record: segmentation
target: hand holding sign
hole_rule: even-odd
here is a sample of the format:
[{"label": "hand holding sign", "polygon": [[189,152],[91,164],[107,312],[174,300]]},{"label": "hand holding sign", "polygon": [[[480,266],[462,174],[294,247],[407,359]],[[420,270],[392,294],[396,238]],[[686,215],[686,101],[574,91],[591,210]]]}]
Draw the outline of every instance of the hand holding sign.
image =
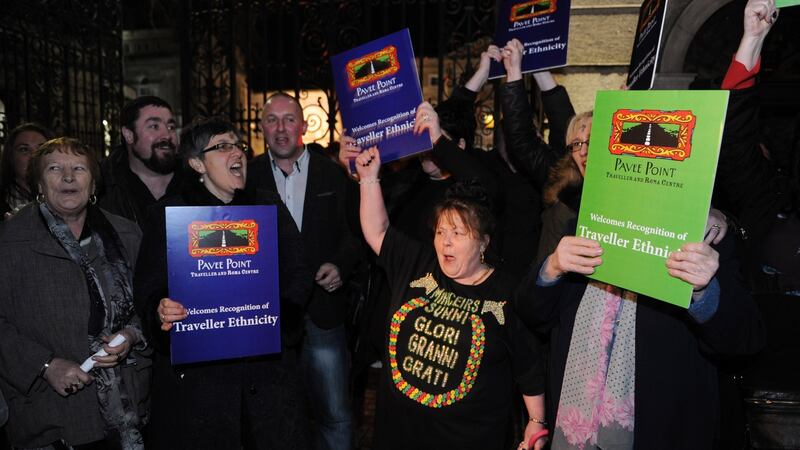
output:
[{"label": "hand holding sign", "polygon": [[566,236],[561,239],[556,249],[545,262],[543,275],[550,280],[554,280],[569,272],[577,273],[587,275],[594,273],[594,269],[602,263],[602,258],[603,250],[598,242],[593,240],[574,236]]},{"label": "hand holding sign", "polygon": [[346,170],[349,175],[354,179],[358,179],[357,175],[354,170],[354,162],[356,157],[361,153],[361,149],[357,144],[354,138],[343,134],[341,138],[339,151],[337,157],[339,162]]},{"label": "hand holding sign", "polygon": [[517,39],[512,39],[506,43],[506,45],[502,50],[502,61],[506,70],[507,76],[507,82],[510,82],[522,79],[522,58],[524,54],[524,48],[521,42]]},{"label": "hand holding sign", "polygon": [[162,298],[157,309],[160,321],[162,322],[161,329],[164,331],[169,331],[172,327],[174,322],[182,321],[188,317],[188,310],[181,304],[169,298]]},{"label": "hand holding sign", "polygon": [[711,280],[719,267],[719,254],[706,243],[687,243],[682,246],[680,250],[672,253],[667,259],[666,266],[670,275],[686,282],[692,285],[694,291],[699,291],[705,288]]},{"label": "hand holding sign", "polygon": [[429,102],[422,102],[417,109],[417,110],[414,128],[414,135],[420,135],[426,130],[429,132],[431,141],[435,144],[442,135],[442,131],[439,122],[439,117],[435,110]]}]

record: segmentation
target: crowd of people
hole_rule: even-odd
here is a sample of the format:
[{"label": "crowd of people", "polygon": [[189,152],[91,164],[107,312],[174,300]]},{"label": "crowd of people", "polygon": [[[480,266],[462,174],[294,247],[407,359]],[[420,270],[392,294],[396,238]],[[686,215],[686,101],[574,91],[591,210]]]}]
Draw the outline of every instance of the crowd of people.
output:
[{"label": "crowd of people", "polygon": [[[122,108],[120,145],[104,160],[77,139],[57,136],[41,124],[25,123],[8,132],[0,161],[0,412],[7,447],[18,449],[349,449],[355,446],[354,378],[379,360],[373,449],[725,449],[720,436],[733,431],[721,418],[720,368],[747,362],[765,346],[767,330],[753,292],[800,294],[800,192],[797,175],[776,174],[766,159],[758,128],[758,76],[762,43],[779,15],[773,0],[749,0],[744,11],[744,34],[721,88],[731,90],[713,202],[703,242],[688,243],[667,258],[663,271],[693,287],[690,307],[683,309],[588,277],[605,260],[601,243],[575,235],[593,119],[591,111],[575,113],[566,90],[547,71],[534,73],[550,128],[548,139],[535,127],[521,66],[524,49],[518,40],[485,49],[470,79],[436,107],[424,101],[417,109],[413,133],[429,135],[434,149],[414,158],[382,165],[379,147],[360,148],[352,137],[344,136],[333,159],[303,143],[306,124],[299,101],[283,92],[267,98],[260,118],[266,151],[254,159],[238,128],[222,117],[197,118],[179,131],[171,106],[157,96],[138,97]],[[189,316],[192,299],[169,297],[165,210],[166,206],[276,205],[278,218],[281,352],[275,355],[182,365],[170,362],[170,329]],[[499,90],[503,137],[491,152],[474,148],[476,96],[487,81],[492,60],[503,64],[507,75]]]}]

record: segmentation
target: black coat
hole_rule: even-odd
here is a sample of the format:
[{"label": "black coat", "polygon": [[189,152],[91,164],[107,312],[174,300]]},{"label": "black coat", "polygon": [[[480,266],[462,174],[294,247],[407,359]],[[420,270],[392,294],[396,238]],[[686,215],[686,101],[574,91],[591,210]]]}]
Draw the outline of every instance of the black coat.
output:
[{"label": "black coat", "polygon": [[[311,270],[308,282],[313,282],[315,273],[323,263],[332,263],[338,267],[342,281],[346,283],[355,268],[361,260],[363,253],[363,247],[353,232],[348,218],[353,216],[348,211],[347,194],[349,181],[342,168],[328,159],[313,152],[308,152],[310,157],[306,190],[303,208],[303,220],[301,234],[306,260]],[[344,323],[348,308],[346,289],[329,292],[314,283],[308,299],[307,313],[315,325],[321,328],[329,329]],[[249,190],[260,189],[272,193],[277,198],[277,191],[268,154],[263,154],[249,162],[247,186]]]},{"label": "black coat", "polygon": [[[105,159],[101,165],[101,171],[100,184],[97,189],[99,202],[99,206],[108,211],[126,218],[135,222],[144,229],[149,208],[158,202],[140,178],[130,170],[127,150],[120,146],[113,150],[109,157]],[[184,170],[179,164],[167,188],[164,198],[179,195],[184,175]]]},{"label": "black coat", "polygon": [[298,441],[298,448],[304,448],[303,439],[307,423],[295,351],[301,341],[303,329],[303,315],[311,286],[312,273],[303,260],[302,241],[289,212],[274,193],[266,191],[237,191],[230,205],[278,205],[279,272],[282,354],[178,366],[172,366],[169,357],[169,333],[161,330],[157,310],[159,300],[168,295],[166,253],[165,206],[223,206],[222,202],[211,194],[198,181],[184,183],[180,194],[164,199],[151,208],[140,251],[134,282],[134,294],[137,312],[141,315],[146,336],[157,351],[154,360],[151,422],[149,427],[148,448],[241,448],[244,430],[271,448],[275,442],[289,443]]},{"label": "black coat", "polygon": [[797,175],[783,173],[772,166],[762,153],[758,145],[760,136],[759,115],[760,97],[757,87],[731,91],[728,106],[715,186],[716,198],[729,215],[736,217],[749,237],[746,241],[752,262],[757,272],[761,272],[761,265],[767,265],[776,269],[760,288],[775,289],[784,292],[800,290],[800,180]]},{"label": "black coat", "polygon": [[[169,334],[161,331],[157,308],[161,298],[168,297],[165,218],[165,207],[170,206],[224,206],[221,202],[196,181],[185,184],[180,194],[164,199],[156,204],[149,212],[151,216],[144,231],[134,282],[134,294],[138,313],[142,319],[144,330],[150,342],[163,354],[169,354]],[[238,191],[230,205],[278,205],[279,273],[282,346],[293,347],[298,344],[302,335],[302,317],[311,287],[311,271],[303,259],[303,244],[296,227],[286,207],[274,193],[262,190],[250,192]]]},{"label": "black coat", "polygon": [[[719,397],[716,362],[723,358],[756,353],[765,343],[765,334],[758,309],[740,279],[738,263],[735,258],[733,238],[729,236],[719,245],[720,267],[716,275],[720,286],[719,306],[712,318],[703,324],[696,323],[684,309],[640,295],[636,313],[636,375],[634,447],[638,449],[709,449],[719,425]],[[576,313],[587,284],[587,278],[573,274],[567,275],[556,286],[542,287],[536,285],[540,267],[535,267],[521,283],[516,306],[518,314],[530,327],[551,332],[551,344],[548,391],[546,395],[548,423],[554,425]]]},{"label": "black coat", "polygon": [[503,128],[507,152],[515,167],[540,193],[547,179],[549,170],[566,153],[566,130],[570,119],[575,113],[566,90],[561,86],[542,93],[542,101],[550,126],[549,144],[545,142],[534,127],[532,112],[523,80],[519,80],[501,85],[501,106],[503,114]]}]

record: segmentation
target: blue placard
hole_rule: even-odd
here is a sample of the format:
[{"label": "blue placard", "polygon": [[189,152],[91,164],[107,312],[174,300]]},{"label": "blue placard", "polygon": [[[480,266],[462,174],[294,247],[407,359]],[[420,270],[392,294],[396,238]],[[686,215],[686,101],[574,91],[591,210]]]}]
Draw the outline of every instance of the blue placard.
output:
[{"label": "blue placard", "polygon": [[667,0],[645,0],[640,9],[636,32],[626,84],[630,90],[648,90],[652,87],[655,76],[661,44],[667,6]]},{"label": "blue placard", "polygon": [[432,144],[428,132],[415,137],[413,131],[417,106],[423,101],[412,45],[408,28],[331,57],[333,74],[343,125],[348,135],[354,137],[360,147],[365,148],[375,145],[379,147],[382,162],[387,162],[432,149]]},{"label": "blue placard", "polygon": [[166,207],[167,256],[170,298],[183,304],[189,311],[189,317],[183,321],[175,323],[171,331],[171,356],[173,364],[220,360],[281,352],[277,228],[277,210],[275,206],[225,206],[221,207]]},{"label": "blue placard", "polygon": [[[522,72],[525,73],[563,66],[567,65],[567,57],[570,11],[570,0],[505,0],[500,3],[495,34],[495,44],[502,48],[509,41],[516,38],[523,44],[524,50],[522,62]],[[502,63],[492,61],[489,79],[505,76],[505,69]]]}]

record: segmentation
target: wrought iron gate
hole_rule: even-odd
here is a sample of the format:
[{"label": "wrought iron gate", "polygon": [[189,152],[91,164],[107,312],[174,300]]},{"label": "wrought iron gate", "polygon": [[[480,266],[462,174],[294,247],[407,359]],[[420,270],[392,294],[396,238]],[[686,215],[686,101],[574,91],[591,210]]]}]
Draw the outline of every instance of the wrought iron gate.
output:
[{"label": "wrought iron gate", "polygon": [[77,137],[99,151],[106,151],[110,148],[122,101],[122,72],[121,3],[113,0],[5,1],[0,11],[0,114],[0,138],[4,137],[10,127],[26,121],[37,121],[58,133]]},{"label": "wrought iron gate", "polygon": [[[301,100],[309,127],[306,141],[314,141],[326,146],[338,139],[336,98],[331,77],[329,59],[331,55],[405,27],[409,27],[419,64],[419,74],[424,96],[434,104],[446,98],[456,83],[465,81],[493,33],[495,0],[296,0],[286,1],[264,0],[183,0],[179,34],[182,38],[182,109],[185,123],[197,115],[219,115],[230,117],[258,149],[261,139],[258,121],[263,103],[269,93],[280,90],[293,93]],[[477,146],[489,147],[492,134],[494,102],[492,85],[479,95]]]}]

